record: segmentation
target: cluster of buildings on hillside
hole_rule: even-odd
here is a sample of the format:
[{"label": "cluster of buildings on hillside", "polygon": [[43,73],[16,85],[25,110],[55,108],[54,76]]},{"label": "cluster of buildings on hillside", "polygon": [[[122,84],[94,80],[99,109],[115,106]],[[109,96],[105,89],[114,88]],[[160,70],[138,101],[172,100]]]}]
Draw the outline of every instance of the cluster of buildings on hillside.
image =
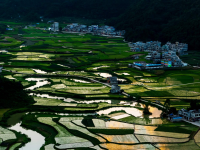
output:
[{"label": "cluster of buildings on hillside", "polygon": [[[69,24],[61,30],[66,32],[85,33],[92,33],[94,35],[106,36],[119,37],[123,37],[125,34],[125,30],[118,30],[118,31],[112,26],[103,25],[105,26],[93,25],[91,25],[89,26],[81,24],[76,23],[73,23]],[[38,26],[39,29],[52,31],[55,32],[59,31],[59,22],[50,21],[46,22],[51,25],[50,26],[48,29],[44,28],[39,28]],[[36,25],[29,25],[24,28],[27,29],[29,27],[36,27]]]},{"label": "cluster of buildings on hillside", "polygon": [[115,94],[116,93],[120,93],[121,91],[121,89],[119,85],[118,87],[118,82],[117,77],[108,77],[107,79],[107,83],[111,84],[111,88],[110,93]]},{"label": "cluster of buildings on hillside", "polygon": [[143,62],[136,62],[132,64],[130,64],[128,65],[139,69],[151,69],[169,67],[183,67],[188,65],[182,61],[179,57],[179,56],[188,54],[187,53],[188,48],[188,44],[176,42],[175,44],[168,42],[165,45],[161,46],[161,42],[157,41],[153,41],[144,43],[143,42],[129,43],[129,44],[131,51],[138,52],[149,52],[145,59],[153,61],[153,63],[152,64],[148,64]]},{"label": "cluster of buildings on hillside", "polygon": [[124,36],[125,32],[125,30],[120,31],[116,31],[114,27],[105,25],[106,26],[93,25],[89,26],[76,23],[72,23],[63,28],[63,31],[70,32],[78,32],[89,33],[93,33],[95,35],[110,36]]},{"label": "cluster of buildings on hillside", "polygon": [[[125,32],[125,30],[122,30],[116,31],[116,29],[112,26],[103,25],[105,26],[93,25],[91,25],[89,26],[81,24],[76,23],[72,23],[70,24],[69,24],[61,30],[67,32],[68,32],[72,33],[70,32],[79,33],[92,33],[93,35],[110,36],[116,37],[120,37],[124,36]],[[40,29],[47,30],[55,32],[59,31],[59,23],[57,22],[51,21],[46,22],[51,25],[50,26],[48,29],[44,28],[40,28]],[[33,26],[36,27],[36,25]],[[27,27],[28,26],[24,27],[27,28]]]},{"label": "cluster of buildings on hillside", "polygon": [[190,110],[188,111],[184,109],[180,109],[182,110],[179,110],[177,115],[171,114],[168,115],[168,119],[172,122],[182,121],[183,119],[189,121],[194,122],[200,120],[200,109],[198,110]]},{"label": "cluster of buildings on hillside", "polygon": [[200,109],[198,110],[190,110],[188,111],[184,109],[182,109],[178,111],[178,115],[189,121],[195,121],[200,119]]},{"label": "cluster of buildings on hillside", "polygon": [[161,42],[157,41],[151,41],[149,42],[144,43],[142,42],[131,43],[130,41],[129,45],[131,49],[131,51],[138,52],[144,51],[145,52],[151,52],[155,51],[160,52],[167,52],[171,51],[176,52],[180,55],[184,55],[187,54],[188,46],[188,44],[182,43],[177,42],[173,44],[171,42],[167,42],[165,45],[161,46]]}]

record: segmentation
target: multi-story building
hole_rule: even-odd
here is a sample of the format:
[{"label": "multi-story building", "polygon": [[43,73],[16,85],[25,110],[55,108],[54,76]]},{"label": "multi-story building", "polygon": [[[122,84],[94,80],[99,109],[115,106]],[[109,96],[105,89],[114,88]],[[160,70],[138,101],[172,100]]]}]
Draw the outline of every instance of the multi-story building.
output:
[{"label": "multi-story building", "polygon": [[111,88],[110,92],[113,94],[120,93],[121,91],[121,90],[120,86],[116,85],[112,85]]},{"label": "multi-story building", "polygon": [[59,31],[59,23],[58,22],[54,22],[49,29],[49,30],[54,31],[54,32]]},{"label": "multi-story building", "polygon": [[187,120],[192,121],[200,119],[200,108],[198,111],[194,110],[190,110],[188,111],[184,109],[182,109],[178,111],[178,115],[182,117]]},{"label": "multi-story building", "polygon": [[111,85],[118,84],[118,82],[117,77],[113,76],[115,77],[107,77],[107,83],[110,83]]},{"label": "multi-story building", "polygon": [[138,52],[142,51],[149,52],[149,54],[144,59],[151,60],[156,64],[161,64],[166,67],[178,67],[187,66],[187,64],[182,62],[178,55],[185,55],[188,49],[188,45],[186,44],[177,42],[174,44],[167,42],[165,45],[161,46],[161,42],[157,41],[153,41],[149,42],[145,42],[147,43],[139,42],[133,43],[129,42],[128,44],[131,50],[131,51]]}]

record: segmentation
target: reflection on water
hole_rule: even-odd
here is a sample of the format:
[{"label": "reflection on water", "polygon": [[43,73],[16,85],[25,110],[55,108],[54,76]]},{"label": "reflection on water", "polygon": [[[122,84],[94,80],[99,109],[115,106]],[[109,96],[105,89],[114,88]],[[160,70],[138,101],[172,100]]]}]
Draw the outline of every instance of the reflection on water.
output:
[{"label": "reflection on water", "polygon": [[124,75],[131,75],[128,73],[121,73]]},{"label": "reflection on water", "polygon": [[111,100],[90,100],[88,101],[77,101],[77,103],[87,103],[85,104],[98,103],[103,102],[111,104]]},{"label": "reflection on water", "polygon": [[71,67],[60,64],[56,64],[63,67],[65,67],[69,68]]},{"label": "reflection on water", "polygon": [[25,80],[30,81],[38,81],[35,83],[37,84],[28,88],[25,89],[27,90],[35,90],[33,89],[38,88],[47,84],[50,84],[50,82],[46,81],[46,78],[28,78]]},{"label": "reflection on water", "polygon": [[20,47],[19,45],[20,49],[27,46],[25,44],[24,45],[23,43]]},{"label": "reflection on water", "polygon": [[63,100],[65,102],[71,102],[76,101],[74,99],[61,97],[53,96],[48,95],[50,94],[38,94],[30,93],[29,95],[33,96],[33,95],[38,97],[47,98],[56,99]]},{"label": "reflection on water", "polygon": [[112,112],[117,111],[123,110],[128,114],[130,114],[136,117],[142,118],[146,118],[148,121],[148,118],[159,118],[161,113],[162,113],[162,111],[157,109],[158,108],[153,107],[149,107],[150,109],[150,113],[151,111],[152,115],[147,115],[149,116],[145,115],[144,117],[143,112],[143,111],[136,108],[126,107],[112,107],[114,108],[110,108],[105,110],[101,110],[97,112],[100,115],[104,114],[107,115]]},{"label": "reflection on water", "polygon": [[[47,94],[34,94],[32,93],[28,95],[33,95],[39,97],[49,98],[63,100],[65,102],[70,102],[83,103],[88,104],[95,103],[99,103],[103,102],[111,104],[111,103],[117,101],[115,100],[93,100],[81,101],[77,101],[71,98],[67,98],[54,96],[51,96]],[[108,114],[113,111],[117,111],[122,110],[126,111],[127,113],[133,115],[133,116],[143,118],[144,116],[142,111],[137,109],[138,108],[121,107],[114,107],[104,110],[100,111],[101,114]],[[152,114],[153,115],[148,115],[148,118],[160,118],[160,116],[162,112],[162,110],[157,109],[159,108],[149,106],[149,109]],[[137,107],[143,108],[145,107],[141,104],[136,102],[124,101],[119,101],[119,104],[128,106]]]},{"label": "reflection on water", "polygon": [[[95,113],[57,113],[43,112],[31,112],[30,114],[50,114],[62,116],[87,116],[92,115],[93,116],[97,114]],[[30,113],[26,113],[28,114]]]},{"label": "reflection on water", "polygon": [[37,73],[44,74],[48,73],[39,69],[31,69]]},{"label": "reflection on water", "polygon": [[94,74],[99,75],[105,78],[110,77],[112,77],[112,75],[107,73],[96,73]]},{"label": "reflection on water", "polygon": [[14,130],[18,132],[22,132],[20,133],[25,134],[31,139],[31,141],[21,148],[19,149],[22,150],[39,150],[45,142],[45,137],[44,137],[40,134],[34,131],[25,129],[21,127],[21,123],[17,123],[17,124],[9,128],[9,129]]},{"label": "reflection on water", "polygon": [[101,110],[97,112],[99,115],[106,114],[108,114],[114,111],[118,111],[123,110],[127,113],[132,115],[136,117],[142,117],[143,112],[137,109],[137,108],[123,107],[112,107],[114,108],[110,108],[105,110]]},{"label": "reflection on water", "polygon": [[98,67],[92,68],[95,70],[100,69],[98,68],[108,67],[110,66],[100,66]]},{"label": "reflection on water", "polygon": [[162,110],[157,109],[159,108],[152,107],[148,107],[150,108],[149,111],[153,114],[148,117],[151,118],[155,118],[160,117],[160,116],[162,112]]},{"label": "reflection on water", "polygon": [[122,81],[123,82],[127,80],[123,79],[117,79],[118,81]]},{"label": "reflection on water", "polygon": [[69,79],[75,81],[75,82],[84,83],[89,83],[91,82],[83,81],[85,80],[73,79]]},{"label": "reflection on water", "polygon": [[7,53],[9,51],[5,50],[0,50],[0,53]]}]

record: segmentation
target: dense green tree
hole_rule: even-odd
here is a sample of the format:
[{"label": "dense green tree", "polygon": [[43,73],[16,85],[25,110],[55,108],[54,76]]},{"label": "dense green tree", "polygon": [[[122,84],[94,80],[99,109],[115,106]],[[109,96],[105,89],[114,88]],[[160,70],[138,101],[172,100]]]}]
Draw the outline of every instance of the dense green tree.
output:
[{"label": "dense green tree", "polygon": [[2,34],[6,31],[6,27],[8,27],[4,24],[0,24],[0,34]]},{"label": "dense green tree", "polygon": [[190,105],[191,110],[192,109],[196,109],[197,107],[197,100],[191,100]]},{"label": "dense green tree", "polygon": [[0,77],[0,108],[9,108],[22,107],[27,106],[34,103],[35,102],[33,98],[26,93],[26,91],[24,91],[22,84],[20,82],[12,81],[11,81],[8,79]]},{"label": "dense green tree", "polygon": [[59,31],[62,31],[62,27],[59,27]]},{"label": "dense green tree", "polygon": [[169,107],[170,109],[170,99],[166,99],[165,103],[164,104],[164,105],[168,111]]},{"label": "dense green tree", "polygon": [[150,108],[149,107],[151,102],[149,100],[148,102],[144,104],[144,108],[143,113],[146,114],[152,114],[149,110]]},{"label": "dense green tree", "polygon": [[39,22],[40,20],[39,15],[37,13],[31,12],[32,13],[28,13],[24,18],[24,20],[31,22]]}]

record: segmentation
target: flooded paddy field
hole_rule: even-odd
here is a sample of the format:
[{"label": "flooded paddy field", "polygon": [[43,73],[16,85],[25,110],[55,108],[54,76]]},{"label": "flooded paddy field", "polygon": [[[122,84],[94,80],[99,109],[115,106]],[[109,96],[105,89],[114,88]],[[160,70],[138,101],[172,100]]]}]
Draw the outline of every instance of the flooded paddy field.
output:
[{"label": "flooded paddy field", "polygon": [[[133,63],[134,60],[130,59],[133,54],[137,54],[137,52],[131,52],[127,43],[124,43],[122,38],[111,38],[95,36],[88,34],[83,35],[75,34],[63,34],[59,33],[54,36],[48,33],[34,29],[28,29],[21,37],[21,43],[11,38],[6,40],[12,40],[14,47],[8,49],[4,48],[7,52],[0,55],[1,61],[5,65],[1,75],[16,82],[21,82],[27,94],[35,100],[34,104],[21,108],[8,108],[0,109],[0,120],[3,119],[0,125],[0,149],[45,150],[85,149],[114,149],[117,147],[120,149],[167,149],[181,147],[191,147],[195,149],[199,147],[194,143],[199,141],[195,138],[191,138],[198,129],[196,126],[184,122],[176,123],[172,123],[161,116],[164,110],[164,103],[167,98],[171,98],[171,106],[178,108],[189,106],[189,98],[198,99],[200,95],[199,87],[199,70],[184,70],[184,76],[180,76],[180,71],[149,72],[137,70],[133,68],[128,68],[128,63]],[[125,93],[118,93],[114,94],[110,93],[111,85],[107,83],[107,77],[116,76],[120,87]],[[147,115],[143,113],[146,103],[151,114]],[[32,43],[25,46],[19,46],[28,39]],[[145,101],[138,101],[136,97],[141,97]],[[139,61],[145,61],[142,55]],[[160,105],[156,105],[155,101],[160,101]]]}]

